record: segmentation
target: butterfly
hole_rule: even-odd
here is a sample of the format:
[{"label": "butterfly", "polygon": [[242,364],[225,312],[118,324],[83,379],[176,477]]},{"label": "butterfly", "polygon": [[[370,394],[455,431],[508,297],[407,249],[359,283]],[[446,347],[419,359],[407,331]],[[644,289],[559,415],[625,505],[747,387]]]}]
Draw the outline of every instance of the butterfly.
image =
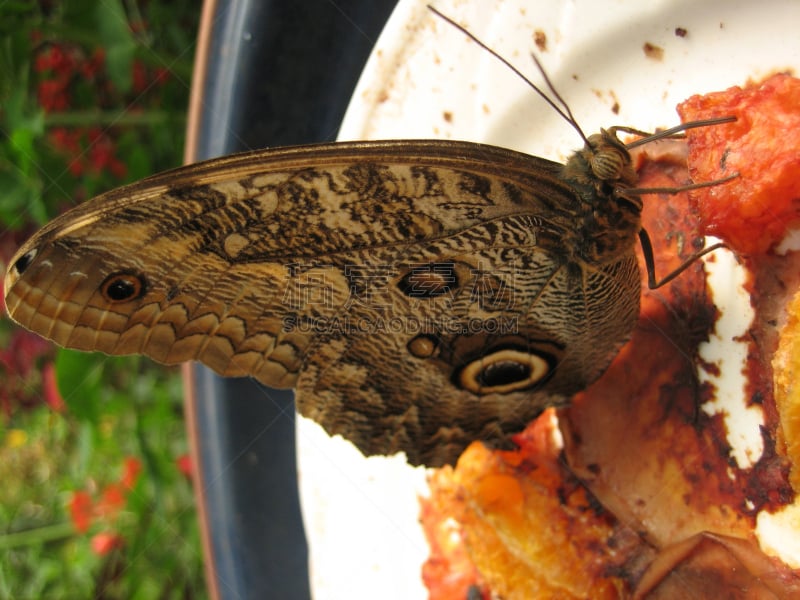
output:
[{"label": "butterfly", "polygon": [[[484,144],[436,140],[350,142],[261,150],[189,165],[110,191],[56,218],[29,239],[12,259],[5,278],[6,307],[13,320],[62,346],[111,354],[143,354],[166,365],[197,360],[224,376],[251,376],[270,387],[295,388],[298,412],[319,422],[332,435],[343,435],[367,455],[404,452],[410,464],[451,465],[472,440],[510,448],[509,438],[549,406],[560,406],[599,377],[629,337],[639,314],[640,274],[634,247],[642,242],[651,286],[657,285],[648,238],[641,225],[642,193],[628,151],[643,140],[625,145],[612,128],[584,138],[586,144],[563,164]],[[656,136],[670,136],[687,124]]]}]

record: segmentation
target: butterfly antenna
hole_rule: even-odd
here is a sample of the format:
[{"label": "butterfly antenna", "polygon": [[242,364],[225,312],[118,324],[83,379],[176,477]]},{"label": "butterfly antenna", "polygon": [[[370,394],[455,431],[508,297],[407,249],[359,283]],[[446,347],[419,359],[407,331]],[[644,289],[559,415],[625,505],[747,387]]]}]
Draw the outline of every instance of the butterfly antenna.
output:
[{"label": "butterfly antenna", "polygon": [[507,67],[520,78],[539,95],[545,101],[566,121],[576,130],[585,143],[589,143],[587,138],[574,117],[567,103],[557,91],[536,55],[532,53],[532,57],[549,90],[555,98],[556,102],[542,90],[509,61],[482,41],[472,33],[449,17],[445,15],[432,6],[428,5],[429,10],[472,40]]}]

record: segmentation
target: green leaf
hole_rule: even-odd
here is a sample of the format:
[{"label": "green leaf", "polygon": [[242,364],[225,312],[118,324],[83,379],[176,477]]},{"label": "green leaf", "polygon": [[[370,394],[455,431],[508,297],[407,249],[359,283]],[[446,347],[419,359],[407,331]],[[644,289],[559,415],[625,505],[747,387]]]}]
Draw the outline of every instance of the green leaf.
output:
[{"label": "green leaf", "polygon": [[3,226],[13,230],[19,229],[28,223],[28,217],[32,217],[36,223],[42,224],[48,219],[41,195],[41,181],[34,177],[27,178],[16,167],[0,163],[0,188],[2,192],[0,196],[0,222]]},{"label": "green leaf", "polygon": [[44,115],[43,111],[38,111],[32,115],[19,118],[15,124],[10,136],[10,147],[13,154],[16,159],[16,163],[22,172],[26,176],[30,175],[32,167],[37,163],[37,152],[33,143],[44,135]]},{"label": "green leaf", "polygon": [[138,131],[129,131],[122,134],[118,142],[118,146],[121,156],[125,156],[125,164],[127,168],[126,180],[138,180],[150,175],[155,171],[152,162],[152,156],[153,150],[147,144],[142,143],[141,136]]},{"label": "green leaf", "polygon": [[95,423],[99,423],[100,413],[100,406],[103,400],[103,389],[102,385],[104,366],[109,357],[96,353],[84,353],[66,349],[60,349],[56,357],[55,364],[57,384],[62,397],[70,410],[77,418]]},{"label": "green leaf", "polygon": [[132,83],[132,66],[136,47],[136,43],[131,32],[121,0],[105,0],[95,4],[95,15],[97,22],[101,44],[106,49],[106,62],[109,76],[112,82],[120,92],[124,93],[130,90]]},{"label": "green leaf", "polygon": [[[4,100],[2,108],[6,109],[5,100],[9,95],[18,91],[23,94],[27,95],[30,66],[31,49],[30,34],[27,29],[18,25],[10,31],[0,35],[0,97]],[[0,28],[12,21],[18,21],[7,17],[4,10],[0,18],[3,22]]]}]

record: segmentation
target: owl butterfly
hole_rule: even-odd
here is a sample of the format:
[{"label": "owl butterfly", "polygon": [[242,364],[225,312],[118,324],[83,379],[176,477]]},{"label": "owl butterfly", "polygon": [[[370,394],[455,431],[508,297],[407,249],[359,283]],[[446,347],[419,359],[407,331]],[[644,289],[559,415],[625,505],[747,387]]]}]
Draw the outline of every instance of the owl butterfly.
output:
[{"label": "owl butterfly", "polygon": [[[264,150],[211,160],[169,171],[103,194],[58,217],[29,239],[13,258],[5,278],[6,305],[13,320],[62,346],[111,354],[143,354],[168,365],[195,359],[224,376],[251,376],[270,387],[296,388],[297,409],[333,434],[342,434],[367,455],[405,452],[410,463],[436,466],[453,462],[473,439],[500,446],[547,407],[566,404],[571,396],[598,378],[630,335],[639,310],[640,275],[634,250],[638,236],[643,241],[651,286],[656,284],[649,244],[640,224],[641,196],[627,146],[616,137],[617,128],[584,138],[585,147],[563,164],[488,145],[449,141],[350,142]],[[572,115],[547,99],[580,132]]]}]

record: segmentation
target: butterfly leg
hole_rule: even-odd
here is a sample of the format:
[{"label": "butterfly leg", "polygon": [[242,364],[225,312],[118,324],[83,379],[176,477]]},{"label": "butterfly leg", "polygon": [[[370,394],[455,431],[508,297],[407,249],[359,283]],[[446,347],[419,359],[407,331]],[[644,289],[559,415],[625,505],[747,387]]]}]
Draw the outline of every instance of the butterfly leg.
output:
[{"label": "butterfly leg", "polygon": [[657,289],[669,282],[679,275],[696,261],[705,255],[717,249],[726,247],[724,243],[716,243],[693,254],[679,266],[659,281],[656,276],[654,255],[651,241],[645,229],[641,229],[639,232],[640,243],[644,257],[647,274],[649,289]]}]

